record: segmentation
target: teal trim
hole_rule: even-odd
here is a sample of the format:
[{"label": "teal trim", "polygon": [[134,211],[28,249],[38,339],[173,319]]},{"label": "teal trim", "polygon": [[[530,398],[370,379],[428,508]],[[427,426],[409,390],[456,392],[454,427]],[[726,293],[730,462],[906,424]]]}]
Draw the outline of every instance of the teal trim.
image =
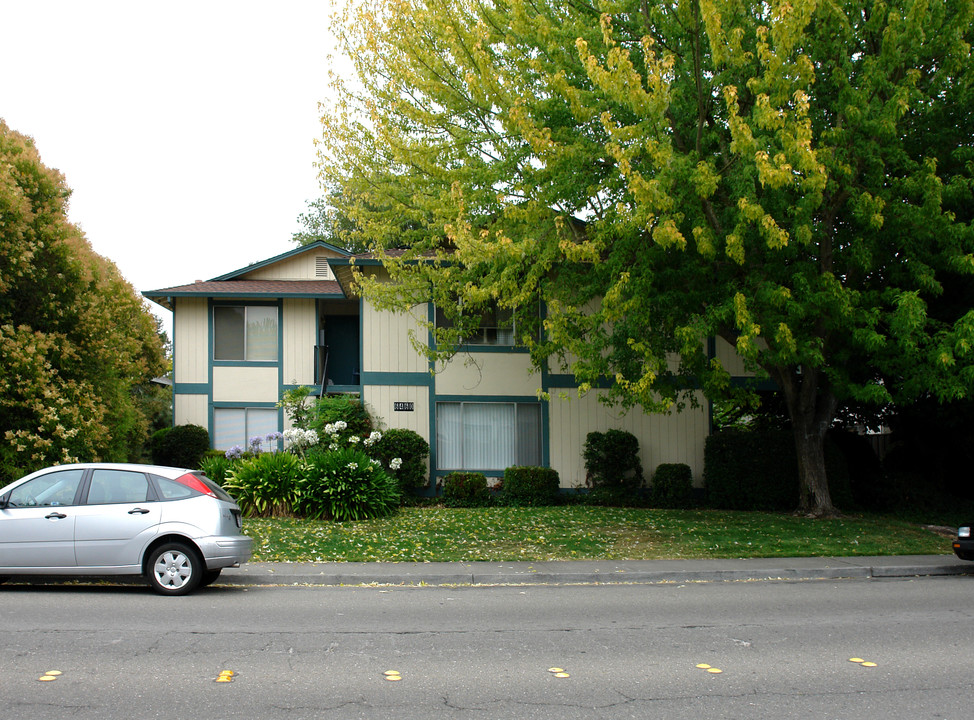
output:
[{"label": "teal trim", "polygon": [[322,241],[315,241],[317,242],[302,246],[248,266],[233,271],[210,280],[212,282],[230,280],[234,279],[242,275],[273,264],[285,259],[318,249],[324,249],[339,253],[346,258],[350,257],[351,253],[346,250]]},{"label": "teal trim", "polygon": [[211,367],[277,367],[281,364],[277,361],[249,361],[227,360],[211,360]]},{"label": "teal trim", "polygon": [[366,372],[361,374],[361,385],[368,385],[393,386],[412,386],[421,387],[433,384],[434,380],[433,376],[426,372]]},{"label": "teal trim", "polygon": [[192,394],[197,395],[201,394],[210,395],[212,387],[211,383],[173,383],[173,390],[174,394]]},{"label": "teal trim", "polygon": [[[202,291],[167,291],[166,298],[191,297],[225,298],[229,300],[238,299],[251,299],[271,295],[266,292],[259,293],[252,291],[221,291],[206,290]],[[273,304],[277,298],[297,298],[312,299],[323,298],[341,300],[347,299],[343,293],[314,293],[279,291],[272,294],[273,300],[249,300],[247,304]],[[153,301],[162,296],[150,294],[144,296]],[[338,281],[325,281],[329,283]]]},{"label": "teal trim", "polygon": [[541,400],[535,395],[522,395],[518,396],[512,395],[507,396],[481,395],[435,395],[436,402],[491,403],[528,403],[547,404],[547,401]]},{"label": "teal trim", "polygon": [[235,408],[243,409],[252,408],[261,409],[276,408],[279,403],[271,402],[211,402],[212,407],[216,409]]}]

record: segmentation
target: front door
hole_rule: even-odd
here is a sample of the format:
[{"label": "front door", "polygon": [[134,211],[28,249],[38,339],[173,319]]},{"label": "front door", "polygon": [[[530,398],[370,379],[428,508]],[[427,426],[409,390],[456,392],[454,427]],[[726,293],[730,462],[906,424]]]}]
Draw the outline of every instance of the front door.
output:
[{"label": "front door", "polygon": [[328,348],[327,385],[360,385],[359,373],[360,369],[359,358],[359,317],[352,315],[328,315],[325,319],[325,342]]},{"label": "front door", "polygon": [[0,568],[38,568],[45,569],[68,568],[76,566],[74,543],[74,532],[78,508],[75,501],[85,470],[79,469],[53,471],[34,478],[14,488],[9,494],[6,507],[0,510]]}]

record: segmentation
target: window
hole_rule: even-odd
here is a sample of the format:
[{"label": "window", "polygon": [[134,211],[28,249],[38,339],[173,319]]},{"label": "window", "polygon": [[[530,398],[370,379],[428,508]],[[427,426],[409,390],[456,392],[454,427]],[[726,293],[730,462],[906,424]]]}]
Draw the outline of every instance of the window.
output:
[{"label": "window", "polygon": [[438,468],[448,470],[503,470],[511,466],[539,466],[541,462],[541,405],[536,403],[465,402],[445,402],[436,404]]},{"label": "window", "polygon": [[278,361],[278,310],[276,306],[217,306],[213,308],[214,328],[214,359],[228,361]]},{"label": "window", "polygon": [[142,503],[149,499],[149,486],[147,478],[144,474],[138,472],[114,470],[95,470],[92,474],[87,500],[87,504]]},{"label": "window", "polygon": [[278,431],[278,411],[273,408],[215,408],[214,413],[213,444],[216,449],[226,450],[238,445],[246,450],[250,438],[258,436],[262,438],[267,435]]},{"label": "window", "polygon": [[77,469],[47,473],[24,483],[11,491],[8,501],[8,507],[25,507],[73,505],[78,487],[85,471]]},{"label": "window", "polygon": [[[495,306],[483,312],[481,316],[479,327],[474,333],[464,338],[466,344],[493,346],[513,346],[515,342],[513,311],[509,309],[502,309]],[[436,307],[436,327],[451,328],[453,324],[440,307]]]}]

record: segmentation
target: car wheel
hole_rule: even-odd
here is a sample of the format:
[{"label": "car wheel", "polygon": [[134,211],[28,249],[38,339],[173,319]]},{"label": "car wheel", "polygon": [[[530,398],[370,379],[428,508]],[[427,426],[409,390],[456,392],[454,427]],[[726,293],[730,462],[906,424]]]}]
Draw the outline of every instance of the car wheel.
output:
[{"label": "car wheel", "polygon": [[205,572],[203,562],[195,550],[182,543],[174,542],[161,545],[153,550],[147,558],[146,566],[149,583],[152,589],[159,594],[174,596],[189,594],[199,586]]},{"label": "car wheel", "polygon": [[219,578],[222,569],[217,569],[213,570],[207,570],[203,572],[201,579],[200,586],[202,587],[211,585],[214,582]]}]

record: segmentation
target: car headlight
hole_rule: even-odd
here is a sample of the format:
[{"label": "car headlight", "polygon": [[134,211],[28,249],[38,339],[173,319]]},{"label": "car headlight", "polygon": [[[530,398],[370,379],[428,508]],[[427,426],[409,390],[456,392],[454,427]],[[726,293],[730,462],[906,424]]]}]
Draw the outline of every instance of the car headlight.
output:
[{"label": "car headlight", "polygon": [[971,528],[968,526],[963,526],[958,529],[958,537],[963,538],[969,538],[971,535]]}]

